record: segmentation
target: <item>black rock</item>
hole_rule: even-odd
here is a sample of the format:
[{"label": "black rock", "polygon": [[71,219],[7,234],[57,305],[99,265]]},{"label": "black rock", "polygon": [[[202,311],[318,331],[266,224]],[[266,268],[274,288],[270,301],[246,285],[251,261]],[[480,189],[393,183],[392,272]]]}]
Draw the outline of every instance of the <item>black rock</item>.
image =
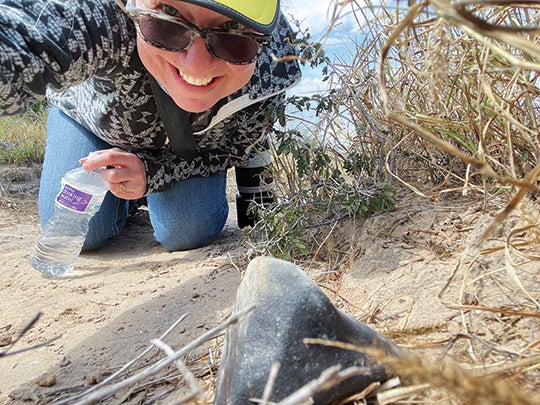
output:
[{"label": "black rock", "polygon": [[313,399],[315,404],[332,404],[361,391],[372,383],[386,381],[389,377],[380,363],[371,359],[367,353],[320,344],[306,344],[303,339],[316,338],[383,350],[388,354],[399,355],[401,349],[373,330],[336,308],[316,284],[299,268],[290,262],[261,256],[252,261],[238,290],[234,310],[239,311],[255,303],[256,307],[237,324],[229,327],[226,333],[224,350],[219,370],[214,405],[229,405],[250,404],[252,398],[261,399],[273,364],[279,361],[280,367],[268,401],[278,402],[317,378],[330,367],[340,365],[342,370],[352,366],[366,368],[366,373],[346,380],[326,391],[316,394]]}]

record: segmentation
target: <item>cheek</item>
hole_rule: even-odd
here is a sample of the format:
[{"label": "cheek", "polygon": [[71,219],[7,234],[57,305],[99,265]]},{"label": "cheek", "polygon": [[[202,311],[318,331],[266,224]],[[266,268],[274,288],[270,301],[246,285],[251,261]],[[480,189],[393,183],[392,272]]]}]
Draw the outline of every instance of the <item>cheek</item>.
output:
[{"label": "cheek", "polygon": [[137,40],[137,50],[140,58],[142,62],[146,68],[154,77],[158,77],[160,72],[158,61],[160,58],[158,57],[159,49],[146,43],[138,37]]},{"label": "cheek", "polygon": [[230,94],[238,90],[248,83],[252,76],[254,72],[255,68],[255,63],[249,65],[236,65],[238,66],[231,65],[231,74],[229,77],[232,79],[229,81],[229,85]]}]

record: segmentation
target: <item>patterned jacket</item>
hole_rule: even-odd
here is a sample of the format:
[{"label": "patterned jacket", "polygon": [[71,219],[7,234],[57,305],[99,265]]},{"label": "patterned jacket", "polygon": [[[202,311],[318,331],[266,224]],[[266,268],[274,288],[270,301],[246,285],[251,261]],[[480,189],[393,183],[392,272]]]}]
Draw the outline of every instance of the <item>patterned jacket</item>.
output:
[{"label": "patterned jacket", "polygon": [[276,118],[275,108],[283,103],[284,91],[296,84],[301,75],[297,61],[275,62],[276,58],[294,54],[288,40],[291,34],[287,21],[282,17],[269,46],[265,47],[258,60],[254,74],[247,85],[206,112],[189,116],[195,142],[198,152],[194,158],[187,159],[175,152],[171,145],[158,111],[147,73],[138,56],[134,26],[112,0],[0,0],[0,114],[7,115],[23,113],[28,107],[45,98],[73,119],[109,144],[137,154],[145,163],[147,174],[147,194],[166,189],[173,182],[195,176],[208,176],[233,166],[254,167],[266,163],[267,136]]}]

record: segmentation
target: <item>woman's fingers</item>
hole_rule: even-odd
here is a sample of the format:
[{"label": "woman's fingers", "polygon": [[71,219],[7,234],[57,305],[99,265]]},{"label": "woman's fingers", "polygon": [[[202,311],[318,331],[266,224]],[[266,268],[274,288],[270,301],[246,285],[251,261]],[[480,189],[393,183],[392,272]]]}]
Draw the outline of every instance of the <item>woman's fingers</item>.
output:
[{"label": "woman's fingers", "polygon": [[97,151],[91,155],[81,160],[84,170],[95,170],[99,168],[107,168],[101,171],[102,178],[109,183],[109,190],[117,197],[129,200],[142,198],[146,190],[146,173],[144,164],[140,158],[136,155],[118,148]]}]

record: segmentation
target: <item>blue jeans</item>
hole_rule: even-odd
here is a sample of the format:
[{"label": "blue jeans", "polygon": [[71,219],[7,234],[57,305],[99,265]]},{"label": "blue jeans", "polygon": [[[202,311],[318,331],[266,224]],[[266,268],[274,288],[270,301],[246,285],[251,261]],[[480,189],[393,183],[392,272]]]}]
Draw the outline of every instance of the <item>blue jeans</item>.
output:
[{"label": "blue jeans", "polygon": [[[147,196],[147,203],[155,239],[171,251],[194,249],[212,243],[221,233],[228,216],[228,203],[226,197],[226,171],[207,178],[196,177],[174,183],[171,189]],[[45,156],[40,182],[39,199],[39,214],[43,227],[53,213],[55,197],[59,190],[60,180],[66,172],[80,166],[79,159],[86,156],[93,151],[112,148],[111,146],[94,135],[53,106],[49,112]],[[109,240],[119,234],[127,220],[130,202],[119,198],[108,192],[100,209],[91,220],[83,250],[93,250],[103,245]]]}]

